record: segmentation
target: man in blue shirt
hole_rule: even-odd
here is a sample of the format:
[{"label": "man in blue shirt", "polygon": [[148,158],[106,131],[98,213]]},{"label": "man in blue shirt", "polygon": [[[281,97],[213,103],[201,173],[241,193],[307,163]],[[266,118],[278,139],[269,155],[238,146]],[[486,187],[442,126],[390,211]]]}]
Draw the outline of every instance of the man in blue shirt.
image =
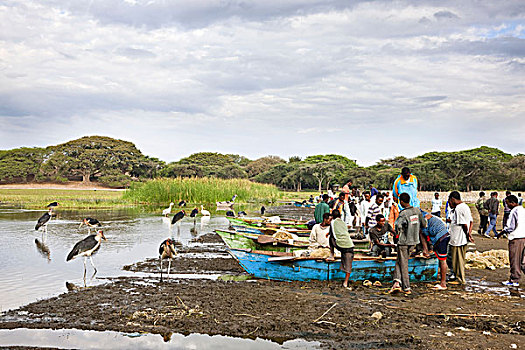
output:
[{"label": "man in blue shirt", "polygon": [[427,220],[427,226],[421,229],[420,235],[422,246],[423,244],[423,253],[426,257],[430,257],[428,247],[428,242],[431,242],[434,248],[434,252],[439,261],[439,267],[440,283],[432,287],[436,290],[446,290],[447,288],[446,282],[447,264],[446,262],[447,258],[447,252],[450,236],[445,223],[438,217],[424,211],[421,211],[423,215]]},{"label": "man in blue shirt", "polygon": [[[399,203],[399,196],[403,193],[409,194],[411,200],[409,204],[414,207],[420,207],[420,202],[417,197],[418,187],[418,180],[416,176],[412,174],[408,167],[404,167],[398,177],[394,182],[393,189],[393,197],[396,202]],[[399,207],[400,211],[403,208]]]}]

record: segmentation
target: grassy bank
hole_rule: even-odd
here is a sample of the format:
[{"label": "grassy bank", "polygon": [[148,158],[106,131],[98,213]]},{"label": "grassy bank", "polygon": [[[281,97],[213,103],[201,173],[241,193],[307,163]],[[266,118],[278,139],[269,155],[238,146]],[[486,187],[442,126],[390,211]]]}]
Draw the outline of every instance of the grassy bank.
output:
[{"label": "grassy bank", "polygon": [[134,203],[146,204],[164,204],[181,200],[193,203],[213,203],[219,201],[223,201],[230,200],[233,195],[237,194],[237,202],[263,201],[274,200],[281,198],[281,193],[275,186],[263,184],[255,183],[245,179],[231,179],[227,180],[214,178],[177,178],[175,179],[157,179],[148,181],[144,183],[134,183],[128,191],[123,196],[124,199]]},{"label": "grassy bank", "polygon": [[57,189],[0,189],[0,204],[10,206],[23,208],[42,209],[48,204],[55,201],[59,202],[60,208],[75,209],[86,209],[90,208],[99,209],[111,208],[129,206],[129,203],[123,200],[123,192],[119,191],[97,190],[79,190]]}]

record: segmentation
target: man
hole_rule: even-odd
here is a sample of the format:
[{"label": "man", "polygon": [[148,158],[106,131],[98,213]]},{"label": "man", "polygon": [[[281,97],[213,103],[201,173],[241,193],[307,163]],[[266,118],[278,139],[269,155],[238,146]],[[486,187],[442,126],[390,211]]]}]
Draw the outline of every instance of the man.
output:
[{"label": "man", "polygon": [[486,199],[485,198],[485,191],[484,193],[483,191],[479,193],[479,197],[475,204],[476,208],[478,211],[480,218],[480,223],[479,227],[478,232],[480,235],[484,235],[487,227],[489,211],[488,210],[485,206]]},{"label": "man", "polygon": [[348,202],[349,196],[350,195],[353,182],[354,181],[350,180],[342,187],[342,192],[345,193],[345,197],[344,200]]},{"label": "man", "polygon": [[434,197],[431,202],[432,205],[431,214],[435,216],[440,217],[441,211],[442,201],[439,197],[439,193],[437,191],[434,195]]},{"label": "man", "polygon": [[[411,174],[409,167],[404,167],[398,177],[394,182],[393,189],[392,189],[394,200],[399,203],[399,196],[403,193],[407,193],[411,199],[410,205],[416,207],[420,207],[420,202],[417,197],[418,187],[418,180],[416,176]],[[401,206],[399,209],[402,210]]]},{"label": "man", "polygon": [[499,207],[498,192],[492,192],[490,198],[486,201],[484,205],[488,212],[489,220],[489,224],[485,233],[485,236],[490,238],[491,231],[494,231],[494,237],[498,237],[498,232],[496,231],[496,227],[497,217],[499,213]]},{"label": "man", "polygon": [[330,213],[330,208],[328,204],[329,197],[327,194],[323,194],[322,198],[322,202],[316,205],[314,212],[314,217],[317,224],[321,223],[323,220],[323,215],[326,213]]},{"label": "man", "polygon": [[313,226],[309,239],[309,247],[314,249],[319,248],[329,248],[329,241],[328,237],[330,228],[330,224],[332,220],[331,213],[324,213],[322,222]]},{"label": "man", "polygon": [[369,208],[368,209],[367,215],[365,219],[365,227],[368,232],[371,228],[375,226],[377,222],[376,220],[376,216],[382,213],[381,212],[381,211],[384,198],[382,194],[377,194],[375,198],[375,202],[371,204]]},{"label": "man", "polygon": [[391,249],[396,247],[394,244],[385,243],[385,237],[389,231],[394,234],[396,233],[390,224],[386,222],[385,215],[379,214],[375,217],[377,224],[369,230],[369,235],[372,246],[371,252],[373,256],[378,256],[382,255],[384,259],[385,258],[391,255]]},{"label": "man", "polygon": [[364,199],[360,202],[359,209],[359,214],[361,222],[362,233],[365,238],[367,235],[367,233],[365,225],[366,217],[368,213],[368,210],[371,204],[371,200],[370,202],[371,197],[369,192],[365,191],[363,194]]},{"label": "man", "polygon": [[440,283],[436,284],[432,289],[439,290],[446,290],[447,288],[446,280],[447,270],[447,253],[450,236],[445,223],[438,217],[423,211],[421,212],[427,221],[427,227],[421,229],[421,242],[423,246],[423,254],[429,258],[428,240],[432,243],[434,252],[439,262],[439,269]]},{"label": "man", "polygon": [[369,186],[370,196],[372,197],[376,196],[379,192],[371,183]]},{"label": "man", "polygon": [[449,253],[451,257],[452,271],[456,277],[455,281],[449,282],[452,284],[466,284],[465,273],[465,259],[468,241],[474,242],[471,233],[473,221],[470,209],[467,204],[463,203],[459,191],[454,191],[450,193],[448,201],[452,211],[452,218],[450,221],[450,230]]},{"label": "man", "polygon": [[506,196],[502,203],[504,207],[504,214],[502,224],[502,230],[506,227],[508,218],[509,218],[510,212],[511,210],[507,203],[506,199],[511,195],[511,193],[510,191],[506,191]]},{"label": "man", "polygon": [[408,263],[410,252],[420,241],[419,239],[420,229],[427,226],[427,222],[419,209],[410,205],[411,199],[408,193],[404,192],[399,195],[399,199],[402,209],[395,224],[396,234],[398,236],[397,251],[397,256],[394,274],[394,284],[388,293],[402,291],[407,295],[411,293],[408,269]]},{"label": "man", "polygon": [[508,235],[509,243],[508,250],[509,248],[510,274],[510,280],[502,282],[502,284],[511,287],[518,287],[522,272],[525,273],[525,208],[519,205],[519,200],[515,195],[510,195],[505,199],[508,205],[511,209],[507,225],[502,232]]},{"label": "man", "polygon": [[[345,274],[345,279],[343,283],[343,287],[349,289],[348,283],[352,268],[352,264],[354,255],[354,244],[348,232],[348,229],[346,225],[341,219],[341,215],[338,210],[334,210],[332,215],[333,217],[333,221],[331,225],[332,232],[330,238],[330,245],[332,254],[334,248],[341,252],[341,263],[340,268]],[[333,259],[333,255],[329,258]]]},{"label": "man", "polygon": [[523,198],[521,197],[521,193],[518,193],[518,204],[519,206],[523,206]]}]

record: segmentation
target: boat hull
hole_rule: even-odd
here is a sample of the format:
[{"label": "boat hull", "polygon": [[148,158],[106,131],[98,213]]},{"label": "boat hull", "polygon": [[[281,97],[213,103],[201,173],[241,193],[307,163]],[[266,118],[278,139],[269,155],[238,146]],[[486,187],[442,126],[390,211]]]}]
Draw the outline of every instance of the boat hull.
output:
[{"label": "boat hull", "polygon": [[[247,273],[257,278],[285,281],[339,280],[343,280],[345,276],[344,272],[340,270],[340,261],[328,262],[324,260],[308,259],[304,259],[273,261],[269,260],[272,256],[265,254],[251,252],[246,250],[234,249],[230,249],[229,252],[239,263]],[[367,259],[354,260],[350,280],[357,281],[368,280],[385,282],[392,281],[395,267],[395,259],[380,260],[371,258]],[[428,282],[437,280],[438,266],[438,262],[436,258],[429,259],[409,259],[409,270],[410,280],[414,282]]]},{"label": "boat hull", "polygon": [[234,233],[226,231],[220,230],[214,230],[222,239],[227,246],[232,249],[237,249],[254,250],[265,251],[288,252],[292,252],[298,250],[303,250],[308,248],[306,247],[301,247],[285,246],[277,244],[261,244],[257,242],[257,235],[248,233]]}]

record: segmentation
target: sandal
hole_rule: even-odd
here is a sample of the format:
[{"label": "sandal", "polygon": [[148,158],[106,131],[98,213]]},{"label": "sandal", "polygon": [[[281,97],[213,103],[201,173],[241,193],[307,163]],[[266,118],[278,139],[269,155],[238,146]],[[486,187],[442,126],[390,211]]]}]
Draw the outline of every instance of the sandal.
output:
[{"label": "sandal", "polygon": [[347,285],[346,287],[343,282],[342,287],[350,291],[353,289]]},{"label": "sandal", "polygon": [[399,292],[403,291],[402,290],[402,288],[400,287],[393,287],[386,293],[389,294],[393,294]]},{"label": "sandal", "polygon": [[434,290],[440,291],[443,290],[447,290],[447,287],[443,287],[442,285],[438,284],[435,285],[431,288]]},{"label": "sandal", "polygon": [[406,295],[411,295],[412,293],[411,289],[406,289],[408,290],[403,290],[403,293]]}]

